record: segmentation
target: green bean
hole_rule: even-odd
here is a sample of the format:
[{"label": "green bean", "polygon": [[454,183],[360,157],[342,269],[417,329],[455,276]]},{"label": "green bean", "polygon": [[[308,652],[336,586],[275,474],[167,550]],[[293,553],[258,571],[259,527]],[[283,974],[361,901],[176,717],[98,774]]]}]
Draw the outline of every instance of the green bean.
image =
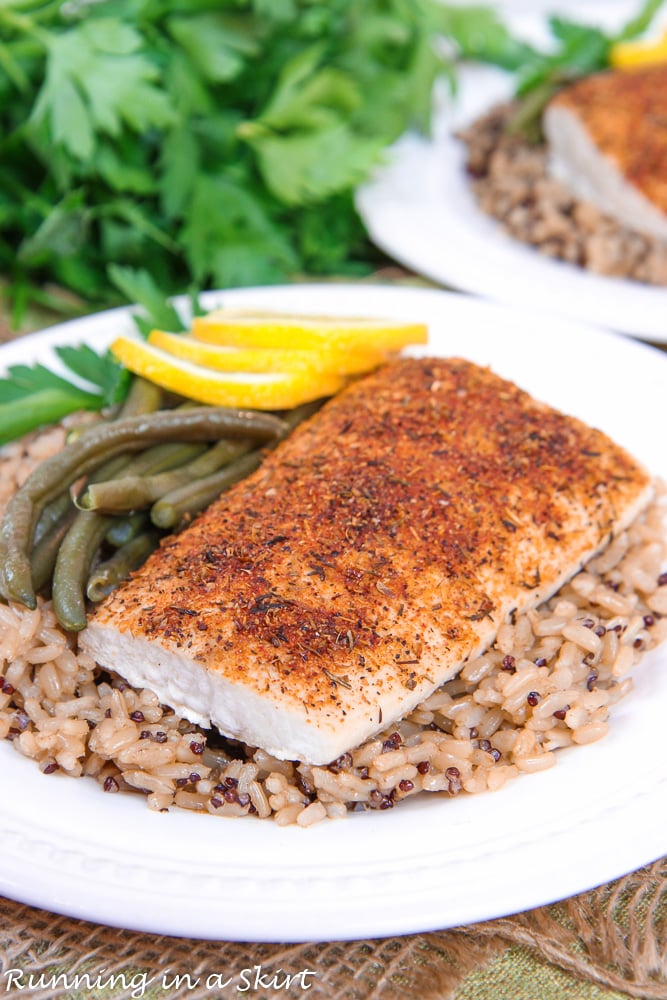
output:
[{"label": "green bean", "polygon": [[81,506],[89,510],[95,510],[107,513],[121,513],[148,507],[166,494],[214,472],[251,450],[252,442],[233,442],[222,440],[194,459],[169,471],[148,476],[128,475],[102,483],[90,485],[81,499]]},{"label": "green bean", "polygon": [[[71,493],[67,491],[46,507],[36,527],[31,556],[31,569],[34,589],[37,592],[47,585],[52,575],[57,555],[58,545],[73,522],[77,509],[76,501],[72,501]],[[121,455],[105,463],[96,470],[90,478],[94,482],[107,476],[112,476],[122,471],[128,461],[128,457]],[[43,526],[48,513],[52,522],[46,531]],[[57,513],[61,514],[59,520],[55,519]]]},{"label": "green bean", "polygon": [[[51,580],[55,566],[59,547],[76,516],[77,510],[76,502],[73,502],[68,490],[46,507],[37,525],[30,559],[33,587],[37,593]],[[90,478],[90,482],[98,482],[108,476],[114,476],[125,468],[130,460],[128,455],[120,455],[109,460],[93,472]],[[45,529],[46,516],[50,522]]]},{"label": "green bean", "polygon": [[295,428],[299,424],[313,415],[320,409],[326,400],[324,399],[320,399],[302,404],[282,413],[281,418],[290,430]]},{"label": "green bean", "polygon": [[[34,590],[39,593],[52,579],[60,546],[76,517],[76,507],[69,490],[66,490],[44,509],[35,530],[34,545],[31,556],[31,571]],[[160,388],[142,378],[134,377],[129,392],[118,413],[118,417],[123,418],[153,412],[159,408],[164,395]],[[89,478],[89,482],[94,483],[116,475],[122,471],[130,462],[130,456],[122,454],[108,460],[96,469]]]},{"label": "green bean", "polygon": [[[259,449],[251,452],[233,461],[224,468],[195,480],[164,494],[151,508],[151,520],[159,527],[165,529],[173,528],[189,517],[201,511],[232,485],[244,478],[258,467],[265,453],[265,449]],[[317,400],[299,406],[280,414],[281,418],[290,430],[315,413],[322,405],[324,400]]]},{"label": "green bean", "polygon": [[38,544],[44,536],[51,532],[52,530],[73,507],[72,500],[69,490],[66,490],[61,493],[50,503],[45,506],[35,528],[34,539],[34,544]]},{"label": "green bean", "polygon": [[142,453],[129,463],[122,476],[108,479],[103,482],[89,482],[77,502],[79,508],[85,510],[97,510],[109,513],[125,513],[148,506],[163,493],[164,489],[148,499],[142,502],[142,493],[147,484],[164,476],[168,482],[176,469],[176,474],[207,452],[206,445],[186,444],[156,445]]},{"label": "green bean", "polygon": [[52,591],[53,609],[59,623],[67,630],[79,631],[86,626],[85,588],[90,572],[91,564],[108,529],[110,519],[90,512],[78,512],[72,525],[67,532],[59,548],[53,575]]},{"label": "green bean", "polygon": [[[116,412],[103,423],[115,422],[125,418],[150,414],[159,410],[163,404],[164,396],[163,390],[156,385],[140,377],[134,377],[125,400],[119,405]],[[71,444],[79,440],[91,427],[90,423],[83,423],[69,428],[66,444]],[[92,426],[102,426],[99,423]]]},{"label": "green bean", "polygon": [[152,529],[141,533],[121,547],[108,559],[93,569],[88,580],[86,591],[87,597],[94,602],[99,602],[110,593],[124,580],[128,578],[131,572],[141,566],[147,557],[157,546],[160,534]]},{"label": "green bean", "polygon": [[162,389],[154,383],[148,381],[136,375],[132,381],[130,388],[117,416],[123,418],[158,411],[163,404],[164,394]]},{"label": "green bean", "polygon": [[[66,489],[44,507],[35,528],[33,544],[37,545],[45,534],[49,533],[56,524],[71,511],[74,505],[69,489]],[[130,460],[128,456],[120,455],[97,468],[88,481],[94,482],[115,476],[123,470]]]},{"label": "green bean", "polygon": [[222,492],[254,471],[260,464],[265,453],[263,449],[258,449],[241,457],[215,473],[173,491],[156,502],[151,509],[151,519],[156,526],[166,529],[175,527],[185,519],[198,513],[215,500]]},{"label": "green bean", "polygon": [[[31,556],[31,571],[34,590],[38,592],[46,586],[53,577],[59,548],[76,517],[77,507],[72,501],[69,491],[62,494],[45,509],[35,531],[35,538]],[[130,456],[120,455],[111,459],[94,471],[89,480],[93,484],[105,480],[107,476],[112,477],[123,470],[131,461]],[[51,522],[45,531],[44,524],[47,513]]]},{"label": "green bean", "polygon": [[[36,526],[31,557],[31,570],[34,588],[37,593],[50,581],[54,569],[59,545],[74,520],[77,507],[68,490],[61,494],[45,508]],[[113,476],[122,471],[129,461],[129,456],[120,455],[103,464],[92,475],[90,481],[95,482],[109,476]]]},{"label": "green bean", "polygon": [[[72,522],[76,511],[76,504],[67,488],[44,508],[35,528],[31,561],[34,590],[38,592],[49,582],[54,568],[58,545]],[[157,405],[161,398],[161,393],[148,392],[143,390],[139,393],[130,391],[122,410],[122,414],[128,416],[135,412],[141,412],[139,406]],[[89,480],[92,483],[117,475],[131,462],[129,456],[119,455],[105,463],[93,472]],[[150,382],[144,384],[152,390]]]},{"label": "green bean", "polygon": [[38,592],[47,585],[52,578],[60,545],[76,516],[76,508],[70,503],[69,507],[57,522],[52,525],[49,531],[45,533],[35,545],[31,554],[31,571],[34,589]]},{"label": "green bean", "polygon": [[30,608],[36,607],[36,599],[31,577],[29,556],[36,523],[44,507],[68,485],[99,466],[105,460],[128,450],[136,451],[165,440],[197,441],[214,440],[224,437],[269,439],[283,436],[286,431],[285,423],[268,414],[208,407],[197,407],[175,411],[160,411],[149,416],[135,416],[91,427],[78,440],[44,461],[35,469],[7,505],[0,529],[0,564],[3,568],[2,592],[5,597],[19,602]]},{"label": "green bean", "polygon": [[124,473],[128,475],[153,475],[173,468],[191,460],[207,449],[206,443],[193,443],[167,442],[150,447],[133,458]]},{"label": "green bean", "polygon": [[88,478],[88,482],[98,482],[114,477],[125,470],[129,464],[132,456],[125,454],[119,454],[109,459],[92,470]]},{"label": "green bean", "polygon": [[125,545],[140,533],[141,533],[149,519],[146,512],[142,511],[129,515],[112,517],[110,525],[105,536],[105,541],[115,548],[119,548]]}]

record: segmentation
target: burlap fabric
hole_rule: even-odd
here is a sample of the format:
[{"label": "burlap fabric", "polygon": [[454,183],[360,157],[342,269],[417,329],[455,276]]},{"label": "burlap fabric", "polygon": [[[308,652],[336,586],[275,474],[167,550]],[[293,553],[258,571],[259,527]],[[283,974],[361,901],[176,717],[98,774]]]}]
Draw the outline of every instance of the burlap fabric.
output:
[{"label": "burlap fabric", "polygon": [[[418,1000],[662,1000],[667,1000],[667,857],[614,882],[561,903],[510,917],[445,931],[363,941],[291,944],[258,944],[173,938],[108,928],[0,899],[0,995],[47,1000],[131,1000],[136,997],[169,1000],[241,996],[257,998],[306,996],[331,1000],[395,1000],[412,996]],[[53,321],[53,317],[35,313],[28,317],[21,334]],[[0,343],[16,336],[0,313]]]},{"label": "burlap fabric", "polygon": [[618,1000],[629,997],[651,1000],[667,999],[667,858],[629,876],[562,903],[515,916],[457,929],[402,937],[318,944],[257,944],[172,938],[112,929],[56,915],[0,899],[0,993],[43,1000],[55,998],[125,1000],[134,997],[200,1000],[220,996],[339,998],[343,1000],[396,1000],[407,997],[437,1000]]}]

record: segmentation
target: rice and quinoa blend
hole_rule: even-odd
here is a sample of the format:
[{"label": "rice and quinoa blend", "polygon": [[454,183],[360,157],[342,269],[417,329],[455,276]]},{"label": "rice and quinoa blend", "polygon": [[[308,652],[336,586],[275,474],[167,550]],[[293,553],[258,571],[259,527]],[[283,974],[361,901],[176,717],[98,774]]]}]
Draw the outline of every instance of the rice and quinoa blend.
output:
[{"label": "rice and quinoa blend", "polygon": [[[350,809],[386,809],[421,791],[458,795],[499,789],[508,779],[554,766],[558,748],[593,742],[606,735],[610,708],[632,689],[631,671],[643,653],[667,637],[666,491],[658,487],[656,499],[643,516],[546,604],[501,627],[497,642],[402,721],[326,767],[280,761],[260,749],[225,740],[178,717],[150,691],[134,689],[119,677],[100,670],[88,656],[77,654],[76,637],[58,627],[49,601],[40,599],[37,610],[0,602],[0,737],[12,741],[14,749],[36,761],[43,772],[93,777],[109,793],[132,791],[146,795],[149,808],[163,811],[173,806],[223,816],[251,815],[306,827],[326,817],[344,817]],[[0,449],[0,511],[36,462],[64,446],[64,430],[55,428]]]},{"label": "rice and quinoa blend", "polygon": [[667,241],[639,233],[617,222],[590,203],[576,199],[565,186],[550,176],[547,169],[548,149],[545,143],[531,144],[519,133],[508,128],[517,112],[516,104],[499,104],[458,134],[466,148],[466,169],[470,177],[472,190],[481,210],[498,220],[509,235],[534,247],[543,254],[584,268],[599,275],[630,279],[650,285],[667,286]]}]

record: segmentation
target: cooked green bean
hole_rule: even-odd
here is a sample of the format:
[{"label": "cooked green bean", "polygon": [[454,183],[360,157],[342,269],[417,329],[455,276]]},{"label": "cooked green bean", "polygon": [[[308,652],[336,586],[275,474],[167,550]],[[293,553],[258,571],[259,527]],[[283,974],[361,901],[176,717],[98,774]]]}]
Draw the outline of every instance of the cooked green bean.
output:
[{"label": "cooked green bean", "polygon": [[109,478],[114,477],[125,470],[131,460],[132,455],[123,454],[119,454],[107,460],[92,470],[88,478],[88,482],[94,482],[103,481]]},{"label": "cooked green bean", "polygon": [[133,457],[123,475],[154,475],[174,468],[192,460],[206,450],[208,444],[202,443],[183,443],[176,441],[155,445]]},{"label": "cooked green bean", "polygon": [[[135,375],[125,400],[118,407],[116,412],[104,423],[114,422],[125,418],[146,415],[158,411],[162,406],[164,399],[164,392],[160,387]],[[69,428],[66,444],[71,444],[77,441],[91,428],[91,424],[85,422]],[[101,426],[100,422],[92,426]]]},{"label": "cooked green bean", "polygon": [[[38,593],[52,579],[60,546],[76,517],[77,507],[72,501],[69,491],[65,491],[45,509],[37,525],[31,557],[31,571],[34,590]],[[105,462],[92,473],[89,481],[93,484],[100,482],[121,472],[132,463],[131,456],[120,455]],[[166,456],[153,456],[152,462],[157,465],[164,464]],[[130,527],[123,525],[119,530],[128,534],[137,530],[135,526]],[[184,444],[183,448],[194,448],[198,450],[198,445],[188,446]],[[156,446],[152,451],[163,446]]]},{"label": "cooked green bean", "polygon": [[33,548],[31,555],[31,571],[33,583],[36,593],[45,587],[52,578],[60,545],[76,516],[76,508],[70,503],[69,507],[58,522],[54,523],[48,532],[43,535]]},{"label": "cooked green bean", "polygon": [[[238,458],[219,470],[178,487],[167,493],[154,503],[151,509],[151,520],[159,527],[165,529],[174,528],[186,518],[198,513],[215,500],[223,492],[236,482],[244,478],[258,467],[265,453],[265,449],[258,449]],[[323,400],[317,400],[299,406],[281,414],[281,418],[290,430],[315,413],[322,406]]]},{"label": "cooked green bean", "polygon": [[166,495],[156,502],[151,509],[151,519],[156,526],[166,529],[175,527],[186,518],[198,513],[215,500],[223,492],[235,483],[246,477],[260,465],[265,453],[263,449],[256,449],[209,476],[201,478]]},{"label": "cooked green bean", "polygon": [[69,490],[64,490],[50,503],[45,506],[35,528],[34,539],[34,544],[37,545],[43,537],[52,531],[52,530],[73,507],[72,500]]},{"label": "cooked green bean", "polygon": [[[33,585],[36,592],[42,589],[51,579],[59,545],[74,518],[76,508],[69,490],[66,489],[44,508],[35,528],[31,558]],[[163,396],[162,391],[156,386],[140,378],[135,378],[119,413],[119,417],[126,417],[154,411],[159,405]],[[130,456],[120,455],[99,466],[88,480],[93,482],[117,475],[130,463]]]},{"label": "cooked green bean", "polygon": [[251,450],[252,442],[233,442],[225,440],[218,442],[193,460],[168,471],[147,476],[127,475],[102,483],[90,484],[80,501],[83,508],[107,513],[121,513],[148,507],[166,494],[211,474]]},{"label": "cooked green bean", "polygon": [[15,600],[31,608],[37,605],[31,577],[29,556],[36,523],[44,507],[62,491],[64,486],[89,473],[104,461],[124,451],[136,451],[165,440],[196,441],[216,440],[222,437],[268,439],[282,437],[286,431],[286,424],[269,414],[209,407],[195,407],[132,417],[94,426],[84,432],[79,439],[38,465],[7,505],[0,529],[0,564],[3,568],[2,591],[5,598]]},{"label": "cooked green bean", "polygon": [[320,399],[302,404],[282,413],[281,418],[287,425],[290,429],[294,429],[299,424],[313,415],[320,409],[326,400],[324,399]]},{"label": "cooked green bean", "polygon": [[52,594],[54,612],[60,624],[67,630],[79,631],[86,626],[85,588],[90,572],[92,562],[109,527],[110,518],[87,512],[80,511],[65,536],[59,548],[53,575]]},{"label": "cooked green bean", "polygon": [[[147,493],[148,499],[142,500],[143,492],[153,480],[171,482],[171,477],[177,475],[176,483],[180,482],[179,473],[211,450],[204,445],[174,443],[155,446],[142,453],[129,463],[122,476],[99,482],[89,482],[77,502],[80,509],[103,511],[107,513],[124,513],[147,507],[166,490],[159,488],[155,496]],[[189,481],[192,476],[188,475],[183,481]]]},{"label": "cooked green bean", "polygon": [[[53,501],[45,507],[36,525],[33,542],[33,586],[37,592],[48,582],[48,577],[43,579],[43,574],[39,575],[41,581],[38,585],[34,579],[34,570],[35,552],[44,541],[46,547],[45,551],[54,544],[54,539],[62,534],[58,529],[71,523],[77,508],[77,501],[73,500],[69,490],[65,490]],[[91,476],[90,481],[95,482],[108,476],[113,476],[122,471],[129,461],[129,457],[122,455],[103,463]],[[39,553],[36,559],[41,566],[45,566],[45,553]]]},{"label": "cooked green bean", "polygon": [[105,536],[105,541],[115,548],[120,548],[126,544],[142,532],[149,520],[147,512],[141,511],[130,515],[112,517],[110,525]]},{"label": "cooked green bean", "polygon": [[131,572],[141,566],[147,557],[157,546],[160,537],[158,532],[154,530],[148,530],[138,535],[120,548],[108,559],[100,563],[92,570],[87,585],[86,592],[88,599],[94,602],[99,602],[110,593],[124,580],[128,578]]},{"label": "cooked green bean", "polygon": [[162,389],[154,383],[135,375],[133,379],[126,397],[118,412],[118,419],[158,411],[163,404],[164,394]]}]

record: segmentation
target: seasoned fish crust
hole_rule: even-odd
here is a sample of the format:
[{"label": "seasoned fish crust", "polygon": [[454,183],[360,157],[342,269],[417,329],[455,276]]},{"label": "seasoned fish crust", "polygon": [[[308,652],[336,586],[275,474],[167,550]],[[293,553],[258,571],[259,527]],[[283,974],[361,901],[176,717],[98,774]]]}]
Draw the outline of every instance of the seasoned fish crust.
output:
[{"label": "seasoned fish crust", "polygon": [[168,538],[131,580],[102,604],[81,636],[82,645],[102,663],[137,684],[153,688],[164,701],[196,722],[214,722],[222,732],[285,758],[325,764],[406,713],[491,641],[513,610],[535,605],[563,584],[647,503],[651,490],[649,474],[603,434],[536,401],[514,385],[463,359],[401,359],[349,387],[268,456],[257,473],[228,492],[182,533]]},{"label": "seasoned fish crust", "polygon": [[639,190],[657,210],[667,216],[667,65],[656,65],[639,70],[619,72],[609,71],[589,76],[563,89],[550,103],[550,108],[566,109],[574,114],[599,152],[611,159],[625,180]]}]

